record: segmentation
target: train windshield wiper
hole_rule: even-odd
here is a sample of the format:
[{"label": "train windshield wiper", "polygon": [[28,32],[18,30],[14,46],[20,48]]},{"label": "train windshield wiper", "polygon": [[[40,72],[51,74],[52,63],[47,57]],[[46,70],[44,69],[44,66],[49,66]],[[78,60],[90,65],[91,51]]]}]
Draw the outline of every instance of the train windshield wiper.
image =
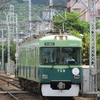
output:
[{"label": "train windshield wiper", "polygon": [[52,65],[51,69],[55,68],[54,67],[54,65]]},{"label": "train windshield wiper", "polygon": [[55,64],[54,62],[51,68],[52,69],[53,69]]},{"label": "train windshield wiper", "polygon": [[68,65],[69,68],[71,68],[69,64],[65,64]]}]

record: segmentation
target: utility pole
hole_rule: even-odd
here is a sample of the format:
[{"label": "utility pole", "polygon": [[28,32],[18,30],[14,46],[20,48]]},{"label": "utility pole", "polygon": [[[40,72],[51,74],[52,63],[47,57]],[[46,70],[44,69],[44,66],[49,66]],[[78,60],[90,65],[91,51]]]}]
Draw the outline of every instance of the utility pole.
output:
[{"label": "utility pole", "polygon": [[2,65],[1,71],[4,71],[4,40],[3,42],[4,36],[4,32],[3,31],[4,31],[2,27]]},{"label": "utility pole", "polygon": [[[51,10],[50,15],[50,20],[52,20],[53,16],[53,11],[52,7],[51,7],[50,12]],[[53,0],[50,0],[49,2],[49,6],[52,6],[53,6]]]},{"label": "utility pole", "polygon": [[8,29],[8,62],[7,71],[7,75],[10,75],[10,28],[8,19],[9,15],[8,13],[7,17],[7,21]]},{"label": "utility pole", "polygon": [[89,85],[90,83],[90,92],[97,92],[97,70],[96,55],[96,0],[88,0],[90,11],[90,64],[89,62],[90,68],[89,66],[90,70],[90,79],[89,77],[90,80]]},{"label": "utility pole", "polygon": [[67,0],[67,11],[70,12],[71,12],[71,2],[70,4],[71,0]]},{"label": "utility pole", "polygon": [[51,21],[54,15],[54,11],[52,7],[53,5],[53,0],[51,0],[49,1],[50,11],[50,24],[49,29],[53,29],[53,23]]},{"label": "utility pole", "polygon": [[28,30],[30,34],[29,34],[31,37],[32,26],[31,19],[32,21],[31,15],[32,11],[31,10],[31,3],[32,5],[31,0],[24,0],[22,0],[26,2],[27,1],[29,2],[29,19],[28,24],[29,22],[29,26]]},{"label": "utility pole", "polygon": [[[10,45],[11,33],[12,33],[13,33],[12,37],[14,34],[14,6],[12,5],[10,5],[10,10],[7,16],[7,20],[8,30],[8,64],[7,71],[7,75],[10,75],[11,73],[11,68],[10,63],[11,65],[10,58]],[[12,32],[10,31],[12,30]]]},{"label": "utility pole", "polygon": [[15,53],[16,61],[16,69],[17,67],[18,55],[18,43],[19,41],[18,38],[19,40],[18,35],[18,18],[16,13],[16,55]]},{"label": "utility pole", "polygon": [[90,13],[90,57],[89,61],[90,59],[89,64],[89,91],[92,95],[93,92],[95,94],[97,91],[97,69],[96,54],[96,0],[88,0],[88,8],[82,1],[82,0],[79,1],[83,4],[83,5]]},{"label": "utility pole", "polygon": [[31,31],[32,27],[31,22],[32,18],[31,20],[31,0],[29,0],[29,24],[30,28],[29,26],[30,37],[31,35]]}]

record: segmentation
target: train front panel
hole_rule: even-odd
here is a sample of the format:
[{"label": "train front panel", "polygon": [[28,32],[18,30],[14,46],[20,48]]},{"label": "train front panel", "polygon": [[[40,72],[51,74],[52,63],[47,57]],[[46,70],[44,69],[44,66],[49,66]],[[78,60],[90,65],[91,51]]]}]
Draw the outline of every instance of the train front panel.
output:
[{"label": "train front panel", "polygon": [[[78,96],[81,87],[82,79],[82,56],[81,58],[82,51],[81,53],[82,44],[81,40],[73,36],[65,36],[61,35],[59,36],[53,35],[55,36],[49,36],[45,37],[40,40],[40,59],[39,76],[39,81],[41,85],[41,89],[43,97],[44,96],[64,96],[62,97],[71,96]],[[70,55],[73,59],[71,61],[70,59]],[[69,62],[68,60],[69,59]]]}]

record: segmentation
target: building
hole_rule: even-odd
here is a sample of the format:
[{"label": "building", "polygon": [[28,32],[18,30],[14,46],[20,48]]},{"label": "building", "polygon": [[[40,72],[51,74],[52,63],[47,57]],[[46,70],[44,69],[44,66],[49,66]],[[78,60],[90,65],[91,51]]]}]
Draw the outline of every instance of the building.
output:
[{"label": "building", "polygon": [[[84,6],[80,1],[80,0],[76,1],[77,0],[67,0],[69,1],[67,5],[68,7],[68,11],[70,12],[74,11],[78,11],[82,13],[84,14],[80,17],[80,18],[89,22],[90,20],[90,14]],[[96,20],[99,21],[100,21],[100,0],[96,0]],[[87,7],[90,6],[88,4],[88,0],[81,0]]]}]

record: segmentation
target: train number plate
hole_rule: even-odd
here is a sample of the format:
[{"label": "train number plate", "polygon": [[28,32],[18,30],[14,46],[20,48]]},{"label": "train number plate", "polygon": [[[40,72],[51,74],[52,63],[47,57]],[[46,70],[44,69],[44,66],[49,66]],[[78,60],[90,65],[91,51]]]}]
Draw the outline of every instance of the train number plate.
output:
[{"label": "train number plate", "polygon": [[65,73],[65,69],[57,69],[57,72],[61,73]]}]

